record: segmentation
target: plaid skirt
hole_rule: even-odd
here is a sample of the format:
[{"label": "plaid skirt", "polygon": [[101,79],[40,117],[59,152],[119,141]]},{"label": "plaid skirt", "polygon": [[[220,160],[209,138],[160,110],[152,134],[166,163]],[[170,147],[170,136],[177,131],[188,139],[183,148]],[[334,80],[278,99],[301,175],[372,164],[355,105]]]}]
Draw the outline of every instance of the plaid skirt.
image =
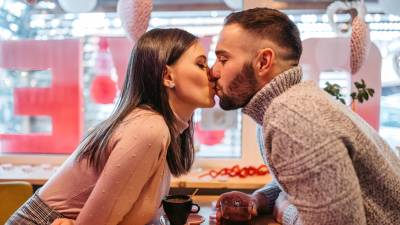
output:
[{"label": "plaid skirt", "polygon": [[8,220],[4,225],[50,225],[55,219],[60,218],[65,218],[62,214],[52,209],[40,199],[36,192],[32,197],[27,200]]}]

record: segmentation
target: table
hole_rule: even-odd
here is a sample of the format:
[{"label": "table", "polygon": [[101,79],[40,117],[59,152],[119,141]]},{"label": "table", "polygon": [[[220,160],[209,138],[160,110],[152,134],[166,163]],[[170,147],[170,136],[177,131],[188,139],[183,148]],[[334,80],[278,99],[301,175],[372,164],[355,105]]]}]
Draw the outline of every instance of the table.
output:
[{"label": "table", "polygon": [[[187,175],[177,178],[172,178],[171,183],[171,188],[197,188],[227,189],[256,189],[260,188],[271,181],[273,177],[268,174],[264,176],[255,176],[244,178],[246,179],[235,177],[219,177],[215,179],[208,177],[199,178],[199,176],[205,172],[204,170],[195,170]],[[0,164],[0,181],[27,181],[33,185],[42,186],[58,168],[59,166],[50,164],[28,165],[18,165],[6,163],[7,164]]]},{"label": "table", "polygon": [[[244,179],[236,177],[220,177],[216,179],[212,179],[209,177],[199,178],[199,175],[206,171],[194,171],[187,175],[177,178],[173,178],[171,182],[171,188],[197,188],[204,189],[209,188],[222,190],[233,189],[257,189],[263,186],[267,183],[271,181],[272,177],[270,175],[254,177],[249,177]],[[38,186],[43,185],[58,168],[57,166],[47,164],[35,165],[23,165],[1,164],[0,167],[0,181],[26,181]],[[201,210],[199,214],[203,216],[207,220],[201,225],[209,225],[209,217],[212,212],[211,202],[218,200],[218,195],[198,195],[193,197],[193,201],[201,206]],[[256,225],[280,225],[274,221],[271,215],[263,215],[256,218]]]}]

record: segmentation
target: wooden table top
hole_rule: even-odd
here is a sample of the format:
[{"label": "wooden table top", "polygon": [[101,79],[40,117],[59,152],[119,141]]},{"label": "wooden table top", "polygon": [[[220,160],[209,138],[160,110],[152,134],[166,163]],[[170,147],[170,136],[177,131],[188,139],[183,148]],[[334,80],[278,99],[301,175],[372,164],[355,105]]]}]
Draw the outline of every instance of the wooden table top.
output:
[{"label": "wooden table top", "polygon": [[[184,176],[177,178],[172,178],[171,183],[171,188],[202,188],[225,189],[257,189],[270,182],[272,178],[269,174],[262,176],[250,176],[245,178],[221,176],[214,179],[208,176],[202,177],[198,177],[208,170],[202,171],[194,171]],[[59,166],[57,166],[47,164],[33,165],[24,165],[4,164],[0,164],[0,181],[27,181],[34,185],[42,185],[55,173]]]},{"label": "wooden table top", "polygon": [[[272,177],[270,175],[260,176],[253,176],[245,178],[233,177],[218,177],[214,179],[206,176],[201,178],[198,176],[208,171],[197,171],[181,177],[179,178],[172,178],[171,183],[171,187],[180,188],[202,188],[225,189],[257,189],[263,186],[267,183],[271,181]],[[1,164],[0,167],[0,182],[5,181],[27,181],[34,185],[43,185],[58,168],[57,166],[48,165],[44,164],[40,165],[23,165]],[[213,212],[211,204],[214,201],[219,197],[215,195],[209,196],[200,195],[202,196],[194,196],[193,201],[201,206],[201,210],[199,214],[203,216],[205,219],[204,225],[210,224],[209,217]],[[263,215],[256,218],[255,225],[280,225],[274,221],[271,215]]]}]

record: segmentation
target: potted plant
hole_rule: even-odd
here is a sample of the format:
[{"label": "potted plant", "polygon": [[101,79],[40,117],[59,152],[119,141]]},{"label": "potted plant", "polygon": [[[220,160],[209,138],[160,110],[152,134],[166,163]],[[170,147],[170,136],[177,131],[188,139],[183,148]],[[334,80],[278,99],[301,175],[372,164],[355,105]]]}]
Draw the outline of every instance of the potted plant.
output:
[{"label": "potted plant", "polygon": [[[351,105],[353,111],[355,111],[356,100],[360,103],[367,101],[371,98],[372,98],[375,92],[373,88],[368,88],[364,80],[362,78],[360,82],[354,82],[355,88],[356,86],[356,91],[351,93],[350,96],[352,100]],[[344,98],[344,96],[341,92],[342,87],[340,85],[336,84],[331,84],[330,82],[326,82],[326,87],[325,85],[324,90],[333,96],[342,103],[346,105],[346,102]]]}]

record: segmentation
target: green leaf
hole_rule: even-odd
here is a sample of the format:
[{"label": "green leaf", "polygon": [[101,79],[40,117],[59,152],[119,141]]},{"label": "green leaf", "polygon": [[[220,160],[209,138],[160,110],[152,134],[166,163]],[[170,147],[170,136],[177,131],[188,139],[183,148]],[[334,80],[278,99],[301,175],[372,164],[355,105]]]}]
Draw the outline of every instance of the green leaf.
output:
[{"label": "green leaf", "polygon": [[352,92],[350,95],[353,101],[354,100],[356,99],[356,92]]},{"label": "green leaf", "polygon": [[363,93],[364,98],[367,102],[369,98],[369,96],[367,92],[363,92]]},{"label": "green leaf", "polygon": [[366,86],[365,82],[362,78],[361,80],[362,88],[365,88]]},{"label": "green leaf", "polygon": [[363,100],[362,95],[358,94],[360,95],[357,95],[357,98],[360,103],[363,103]]},{"label": "green leaf", "polygon": [[374,94],[374,90],[372,88],[368,88],[367,91],[370,96],[373,97]]},{"label": "green leaf", "polygon": [[359,82],[355,81],[357,82],[354,82],[355,87],[358,89],[362,88],[362,86]]}]

